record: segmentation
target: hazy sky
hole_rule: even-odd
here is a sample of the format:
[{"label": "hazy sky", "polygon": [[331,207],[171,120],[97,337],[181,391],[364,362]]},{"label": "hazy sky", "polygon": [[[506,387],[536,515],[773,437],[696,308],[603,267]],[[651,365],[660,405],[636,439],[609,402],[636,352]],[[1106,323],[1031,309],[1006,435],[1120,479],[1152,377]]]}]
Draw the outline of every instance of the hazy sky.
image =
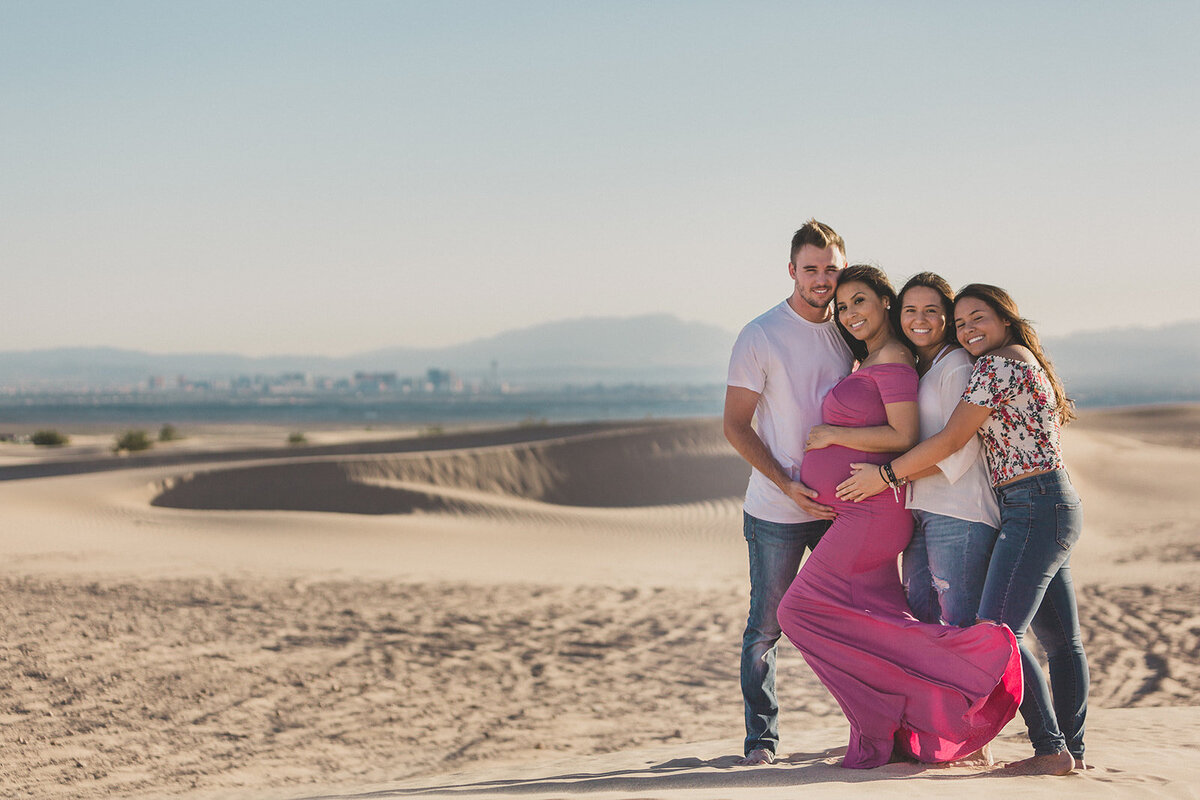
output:
[{"label": "hazy sky", "polygon": [[59,2],[0,2],[0,350],[98,344],[147,350],[343,354],[386,346],[449,344],[554,319],[667,312],[734,330],[790,292],[786,267],[789,236],[810,215],[829,222],[846,238],[851,261],[876,261],[898,283],[921,268],[939,271],[955,285],[981,280],[1008,287],[1045,334],[1196,319],[1200,277],[1200,3],[1106,2],[479,2]]}]

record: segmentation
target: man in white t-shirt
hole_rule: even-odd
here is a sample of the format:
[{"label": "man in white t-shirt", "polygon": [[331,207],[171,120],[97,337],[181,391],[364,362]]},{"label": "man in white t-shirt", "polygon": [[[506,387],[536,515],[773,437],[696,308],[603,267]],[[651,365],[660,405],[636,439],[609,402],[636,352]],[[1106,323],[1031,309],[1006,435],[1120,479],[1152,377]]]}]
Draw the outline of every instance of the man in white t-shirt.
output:
[{"label": "man in white t-shirt", "polygon": [[724,434],[735,449],[753,467],[744,503],[744,534],[748,544],[750,573],[750,609],[741,654],[741,684],[745,705],[746,734],[743,765],[772,764],[778,747],[778,704],[775,689],[776,644],[782,634],[775,614],[780,600],[795,577],[806,548],[814,548],[834,517],[833,509],[812,500],[817,493],[797,481],[809,428],[821,422],[821,404],[827,392],[851,371],[853,358],[833,319],[831,305],[839,271],[846,265],[844,241],[829,226],[811,219],[793,236],[788,269],[795,286],[790,297],[749,323],[738,336],[731,355],[724,412]]}]

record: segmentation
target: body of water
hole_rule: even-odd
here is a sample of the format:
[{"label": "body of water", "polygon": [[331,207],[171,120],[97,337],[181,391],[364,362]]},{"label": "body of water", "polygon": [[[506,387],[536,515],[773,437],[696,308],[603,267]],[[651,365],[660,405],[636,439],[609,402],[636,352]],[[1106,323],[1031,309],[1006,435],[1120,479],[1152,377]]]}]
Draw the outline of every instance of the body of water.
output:
[{"label": "body of water", "polygon": [[11,397],[0,400],[0,432],[42,426],[66,428],[115,426],[152,428],[164,424],[256,424],[298,428],[309,426],[358,427],[376,425],[428,426],[479,423],[566,422],[718,416],[723,412],[724,386],[697,387],[632,387],[511,394],[473,395],[427,395],[401,398],[303,397],[217,398],[197,400],[173,399],[151,396],[58,395]]}]

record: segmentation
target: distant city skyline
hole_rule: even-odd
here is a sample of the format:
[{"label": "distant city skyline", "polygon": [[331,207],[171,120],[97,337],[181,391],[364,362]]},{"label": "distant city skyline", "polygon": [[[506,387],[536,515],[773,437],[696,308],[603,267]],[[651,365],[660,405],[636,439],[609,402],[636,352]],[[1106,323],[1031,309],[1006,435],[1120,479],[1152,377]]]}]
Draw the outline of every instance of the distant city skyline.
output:
[{"label": "distant city skyline", "polygon": [[4,272],[0,351],[96,345],[156,352],[344,355],[384,348],[449,346],[553,320],[666,313],[733,331],[788,293],[787,243],[809,215],[832,224],[847,240],[850,260],[877,262],[898,283],[921,269],[937,270],[955,286],[981,280],[1008,288],[1044,335],[1194,320],[1200,179],[1200,58],[1191,39],[1200,25],[1200,5],[1189,3],[915,3],[519,2],[0,2],[0,259]]}]

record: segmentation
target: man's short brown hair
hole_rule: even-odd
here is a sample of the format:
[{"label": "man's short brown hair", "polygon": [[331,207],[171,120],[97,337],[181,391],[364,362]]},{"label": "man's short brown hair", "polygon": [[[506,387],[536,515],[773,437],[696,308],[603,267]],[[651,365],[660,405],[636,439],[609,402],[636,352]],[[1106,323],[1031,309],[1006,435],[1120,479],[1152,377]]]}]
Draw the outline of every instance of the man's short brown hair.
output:
[{"label": "man's short brown hair", "polygon": [[839,250],[845,259],[846,254],[844,240],[830,226],[814,219],[809,219],[793,236],[790,253],[790,262],[794,264],[796,254],[804,245],[811,245],[821,249],[833,246]]}]

